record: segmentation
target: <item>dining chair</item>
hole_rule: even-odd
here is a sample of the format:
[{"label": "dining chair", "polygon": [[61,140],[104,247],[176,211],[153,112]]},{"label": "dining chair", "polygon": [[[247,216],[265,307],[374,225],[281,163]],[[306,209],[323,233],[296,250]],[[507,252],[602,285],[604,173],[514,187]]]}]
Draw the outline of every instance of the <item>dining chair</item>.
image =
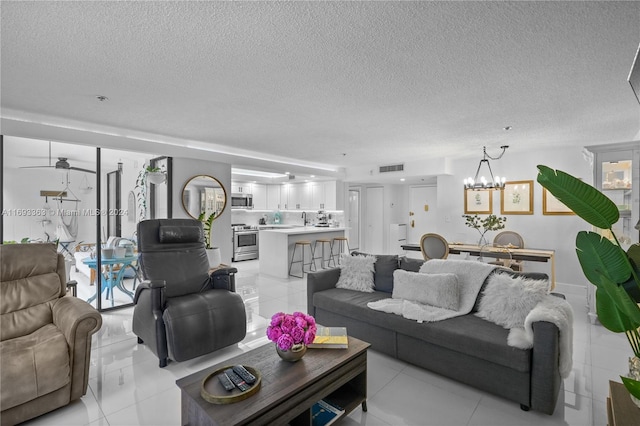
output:
[{"label": "dining chair", "polygon": [[422,236],[420,242],[420,246],[423,257],[425,260],[436,259],[447,259],[449,252],[449,246],[447,240],[439,234],[431,233],[427,233]]},{"label": "dining chair", "polygon": [[[524,241],[522,236],[516,232],[512,231],[502,231],[495,236],[493,242],[493,246],[496,247],[509,249],[510,248],[517,248],[519,249],[524,248]],[[523,269],[523,261],[510,259],[496,259],[496,260],[488,263],[502,265],[510,268],[520,273]]]}]

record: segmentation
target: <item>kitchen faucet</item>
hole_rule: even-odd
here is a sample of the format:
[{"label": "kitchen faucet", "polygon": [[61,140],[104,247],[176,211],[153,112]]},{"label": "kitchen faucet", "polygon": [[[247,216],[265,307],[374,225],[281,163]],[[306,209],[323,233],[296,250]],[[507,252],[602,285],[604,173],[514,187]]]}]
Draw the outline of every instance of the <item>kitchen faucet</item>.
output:
[{"label": "kitchen faucet", "polygon": [[303,211],[302,213],[303,223],[305,227],[308,223],[310,223],[307,219],[307,212]]}]

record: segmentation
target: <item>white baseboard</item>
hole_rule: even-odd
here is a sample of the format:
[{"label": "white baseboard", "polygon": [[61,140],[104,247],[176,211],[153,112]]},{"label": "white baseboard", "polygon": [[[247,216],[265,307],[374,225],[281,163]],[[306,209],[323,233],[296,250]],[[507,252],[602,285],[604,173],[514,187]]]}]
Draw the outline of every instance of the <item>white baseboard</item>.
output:
[{"label": "white baseboard", "polygon": [[586,287],[582,285],[557,282],[554,291],[560,293],[565,294],[569,294],[582,296],[582,295],[586,297]]}]

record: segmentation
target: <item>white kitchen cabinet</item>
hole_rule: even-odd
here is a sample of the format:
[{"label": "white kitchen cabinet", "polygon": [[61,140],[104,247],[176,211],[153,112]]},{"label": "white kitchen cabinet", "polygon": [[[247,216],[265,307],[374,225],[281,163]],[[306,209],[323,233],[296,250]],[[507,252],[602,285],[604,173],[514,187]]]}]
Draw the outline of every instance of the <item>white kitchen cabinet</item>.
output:
[{"label": "white kitchen cabinet", "polygon": [[269,184],[271,185],[266,185],[267,201],[267,210],[277,210],[281,209],[280,205],[281,199],[281,189],[282,185]]},{"label": "white kitchen cabinet", "polygon": [[321,209],[328,210],[337,210],[337,181],[327,181],[323,183],[324,191],[324,201],[322,205]]},{"label": "white kitchen cabinet", "polygon": [[310,186],[305,183],[303,184],[290,184],[288,187],[289,191],[288,196],[287,210],[300,210],[311,209]]},{"label": "white kitchen cabinet", "polygon": [[264,184],[259,184],[255,183],[257,184],[252,184],[251,192],[253,196],[253,208],[259,210],[267,210],[267,186]]},{"label": "white kitchen cabinet", "polygon": [[236,182],[232,181],[231,188],[231,194],[235,193],[252,194],[252,184],[250,183],[240,182]]},{"label": "white kitchen cabinet", "polygon": [[321,210],[325,208],[324,205],[326,204],[325,199],[325,187],[324,182],[315,182],[310,185],[311,195],[311,208],[315,210]]}]

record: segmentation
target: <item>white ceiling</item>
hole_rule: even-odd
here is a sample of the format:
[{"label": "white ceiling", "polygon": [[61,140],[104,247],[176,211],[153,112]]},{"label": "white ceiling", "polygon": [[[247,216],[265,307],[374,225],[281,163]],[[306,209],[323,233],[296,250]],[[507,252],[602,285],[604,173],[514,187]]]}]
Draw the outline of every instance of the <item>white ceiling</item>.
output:
[{"label": "white ceiling", "polygon": [[[168,140],[191,146],[199,145],[231,154],[235,166],[255,168],[262,159],[335,168],[351,168],[472,155],[480,157],[483,144],[496,154],[500,145],[509,144],[511,153],[535,147],[578,146],[629,141],[640,135],[640,106],[626,80],[640,41],[640,2],[253,2],[173,1],[23,2],[1,1],[1,115],[6,119],[80,128],[117,129],[154,140]],[[108,96],[109,102],[97,102],[96,95]]]}]

